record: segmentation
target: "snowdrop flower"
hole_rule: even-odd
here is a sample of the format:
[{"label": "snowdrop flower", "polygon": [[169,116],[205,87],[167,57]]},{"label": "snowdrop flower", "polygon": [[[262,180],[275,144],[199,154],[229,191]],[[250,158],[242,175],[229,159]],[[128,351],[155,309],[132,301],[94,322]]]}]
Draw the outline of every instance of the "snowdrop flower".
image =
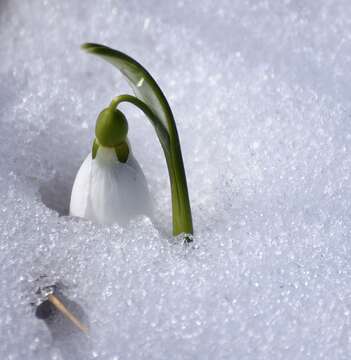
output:
[{"label": "snowdrop flower", "polygon": [[160,88],[147,70],[135,60],[123,53],[99,44],[88,43],[81,46],[84,50],[100,57],[117,67],[127,79],[134,92],[135,96],[127,94],[118,96],[111,102],[110,106],[102,111],[97,120],[92,151],[87,157],[79,170],[74,183],[71,196],[70,215],[86,218],[99,223],[112,223],[117,222],[123,225],[136,215],[141,214],[151,215],[150,198],[145,178],[141,169],[133,155],[127,138],[128,128],[127,120],[121,111],[117,108],[120,103],[127,102],[137,107],[147,116],[154,128],[158,137],[165,156],[170,180],[172,207],[173,235],[181,235],[185,242],[191,241],[193,230],[191,210],[184,167],[178,134],[173,114],[167,101]]},{"label": "snowdrop flower", "polygon": [[88,219],[101,224],[109,224],[114,223],[125,224],[136,215],[143,214],[151,216],[151,205],[146,180],[140,166],[132,154],[126,137],[128,129],[128,123],[121,111],[114,109],[113,102],[110,107],[102,111],[98,118],[96,126],[96,137],[94,141],[92,153],[86,157],[78,172],[73,186],[70,205],[70,215]]}]

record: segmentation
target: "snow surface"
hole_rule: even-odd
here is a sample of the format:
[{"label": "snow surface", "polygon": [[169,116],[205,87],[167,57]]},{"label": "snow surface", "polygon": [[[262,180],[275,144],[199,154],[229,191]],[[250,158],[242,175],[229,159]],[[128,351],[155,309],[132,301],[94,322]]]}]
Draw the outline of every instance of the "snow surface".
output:
[{"label": "snow surface", "polygon": [[[1,0],[0,5],[0,299],[0,359],[351,359],[351,180],[351,4],[349,0],[290,1],[260,0],[95,1]],[[146,175],[155,205],[156,219],[138,218],[126,227],[102,226],[67,216],[70,192],[76,172],[91,147],[96,116],[114,96],[130,90],[123,78],[112,66],[79,51],[79,45],[87,41],[104,43],[132,55],[154,75],[170,102],[178,125],[188,179],[196,234],[194,245],[186,248],[171,238],[170,196],[165,161],[153,130],[141,113],[123,104],[129,123],[133,150]],[[90,336],[86,337],[73,329],[61,318],[43,321],[35,316],[38,287],[56,284],[66,302],[90,328]]]}]

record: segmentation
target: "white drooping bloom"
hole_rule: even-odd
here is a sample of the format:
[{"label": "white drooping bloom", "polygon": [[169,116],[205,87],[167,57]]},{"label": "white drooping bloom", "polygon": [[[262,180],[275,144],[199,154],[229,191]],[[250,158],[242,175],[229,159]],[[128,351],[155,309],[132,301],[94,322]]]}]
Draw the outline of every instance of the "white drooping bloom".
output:
[{"label": "white drooping bloom", "polygon": [[134,217],[142,214],[151,216],[151,204],[146,180],[141,168],[131,152],[129,153],[128,160],[124,163],[118,161],[114,148],[99,146],[95,159],[89,154],[81,166],[77,174],[72,190],[70,206],[70,215],[88,219],[101,224],[110,224],[114,223],[125,224]]}]

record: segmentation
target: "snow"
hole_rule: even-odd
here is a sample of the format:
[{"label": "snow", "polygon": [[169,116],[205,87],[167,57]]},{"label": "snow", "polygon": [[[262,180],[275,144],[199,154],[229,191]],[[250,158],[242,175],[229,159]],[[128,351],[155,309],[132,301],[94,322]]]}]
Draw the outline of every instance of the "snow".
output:
[{"label": "snow", "polygon": [[[0,5],[0,154],[0,359],[349,359],[351,355],[351,245],[350,241],[351,173],[351,130],[349,97],[351,92],[351,5],[348,0],[294,1],[256,0],[180,1],[93,1],[1,0]],[[100,225],[67,216],[70,193],[77,170],[91,149],[96,116],[115,96],[129,91],[128,85],[113,67],[79,50],[79,44],[86,42],[99,42],[128,53],[144,65],[158,81],[173,108],[181,141],[194,219],[195,240],[192,246],[184,246],[171,238],[170,195],[165,161],[153,129],[141,113],[125,104],[123,109],[128,118],[133,151],[145,174],[155,206],[155,218],[138,217],[125,227]],[[35,316],[39,287],[56,285],[62,299],[90,329],[89,338],[74,329],[58,314],[51,322]]]}]

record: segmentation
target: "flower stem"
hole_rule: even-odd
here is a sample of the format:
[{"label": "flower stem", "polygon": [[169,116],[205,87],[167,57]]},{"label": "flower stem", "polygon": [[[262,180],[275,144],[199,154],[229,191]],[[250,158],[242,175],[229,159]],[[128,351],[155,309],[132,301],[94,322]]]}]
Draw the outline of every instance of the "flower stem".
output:
[{"label": "flower stem", "polygon": [[[113,99],[110,106],[116,108],[120,103],[125,102],[131,103],[140,109],[149,119],[154,127],[159,139],[165,155],[169,174],[172,197],[172,209],[173,231],[173,235],[186,234],[193,234],[192,218],[186,178],[177,130],[175,126],[168,132],[165,126],[159,118],[154,113],[149,106],[135,96],[129,95],[121,95]],[[186,238],[190,241],[190,236]]]}]

